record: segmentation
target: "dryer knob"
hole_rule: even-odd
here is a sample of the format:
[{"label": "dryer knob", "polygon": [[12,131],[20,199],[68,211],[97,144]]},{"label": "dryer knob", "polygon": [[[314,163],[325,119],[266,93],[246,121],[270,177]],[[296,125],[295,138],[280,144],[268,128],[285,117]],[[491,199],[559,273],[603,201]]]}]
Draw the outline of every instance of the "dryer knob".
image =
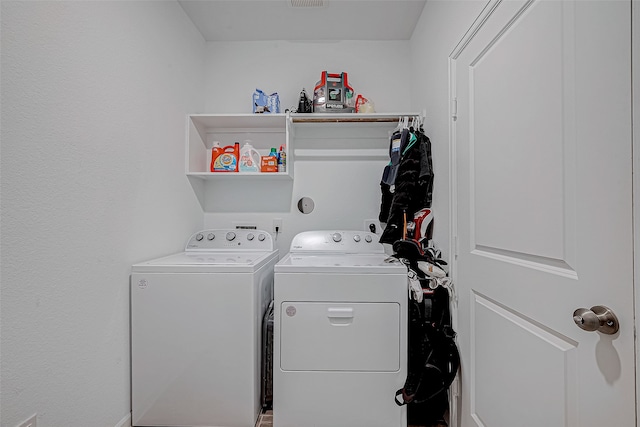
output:
[{"label": "dryer knob", "polygon": [[263,235],[262,233],[258,235],[258,240],[260,241],[264,241],[266,237],[264,233]]},{"label": "dryer knob", "polygon": [[198,233],[195,238],[196,238],[197,241],[202,241],[204,237],[205,236],[201,233]]},{"label": "dryer knob", "polygon": [[210,233],[207,235],[207,239],[210,240],[210,241],[215,239],[215,235],[214,233]]},{"label": "dryer knob", "polygon": [[232,241],[236,238],[236,234],[233,232],[227,232],[226,236],[226,240],[228,241]]},{"label": "dryer knob", "polygon": [[371,243],[372,241],[372,237],[369,235],[368,234],[365,238],[365,240],[367,243]]},{"label": "dryer knob", "polygon": [[249,233],[247,236],[247,240],[252,241],[254,238],[255,237],[253,233]]},{"label": "dryer knob", "polygon": [[360,235],[355,234],[353,238],[355,242],[360,242],[361,240],[361,239]]},{"label": "dryer knob", "polygon": [[333,241],[336,242],[336,243],[341,241],[342,239],[342,237],[340,233],[334,233],[332,236]]}]

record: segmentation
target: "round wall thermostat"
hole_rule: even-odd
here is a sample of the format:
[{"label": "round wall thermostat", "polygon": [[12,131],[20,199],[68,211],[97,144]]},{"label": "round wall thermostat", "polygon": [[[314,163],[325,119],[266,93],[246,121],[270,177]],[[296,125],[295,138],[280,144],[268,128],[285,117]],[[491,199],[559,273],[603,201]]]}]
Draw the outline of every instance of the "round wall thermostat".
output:
[{"label": "round wall thermostat", "polygon": [[300,212],[304,214],[308,214],[312,212],[314,210],[314,206],[315,206],[314,202],[311,198],[307,197],[302,197],[298,202],[298,208]]}]

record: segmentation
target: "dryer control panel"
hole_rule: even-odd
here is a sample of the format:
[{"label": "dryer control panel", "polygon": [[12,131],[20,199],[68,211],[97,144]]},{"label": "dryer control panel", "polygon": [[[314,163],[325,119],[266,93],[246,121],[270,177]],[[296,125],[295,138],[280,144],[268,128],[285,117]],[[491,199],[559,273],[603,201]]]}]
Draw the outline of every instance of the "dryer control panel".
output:
[{"label": "dryer control panel", "polygon": [[271,235],[267,232],[262,230],[244,229],[206,229],[193,234],[188,240],[185,251],[195,251],[204,250],[208,251],[217,250],[231,250],[235,249],[248,250],[273,251],[273,240]]},{"label": "dryer control panel", "polygon": [[375,234],[365,231],[351,230],[320,230],[314,231],[301,232],[294,237],[291,244],[290,252],[329,252],[352,253],[384,253],[384,247],[379,241],[379,237]]}]

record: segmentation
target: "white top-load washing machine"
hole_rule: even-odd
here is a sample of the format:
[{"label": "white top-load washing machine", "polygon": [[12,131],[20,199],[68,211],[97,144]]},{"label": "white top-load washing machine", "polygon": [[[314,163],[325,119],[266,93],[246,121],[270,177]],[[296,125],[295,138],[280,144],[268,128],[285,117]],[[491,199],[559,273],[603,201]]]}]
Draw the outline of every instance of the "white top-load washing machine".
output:
[{"label": "white top-load washing machine", "polygon": [[202,230],[189,238],[185,252],[134,265],[131,277],[131,336],[132,426],[186,426],[253,427],[260,412],[261,348],[262,317],[272,298],[273,268],[279,257],[269,233],[256,230],[216,230]]},{"label": "white top-load washing machine", "polygon": [[361,231],[305,231],[294,237],[288,254],[274,267],[274,332],[273,427],[406,427],[406,406],[400,407],[394,402],[395,392],[403,387],[407,371],[407,302],[408,298],[407,269],[403,264],[386,255],[375,234]]}]

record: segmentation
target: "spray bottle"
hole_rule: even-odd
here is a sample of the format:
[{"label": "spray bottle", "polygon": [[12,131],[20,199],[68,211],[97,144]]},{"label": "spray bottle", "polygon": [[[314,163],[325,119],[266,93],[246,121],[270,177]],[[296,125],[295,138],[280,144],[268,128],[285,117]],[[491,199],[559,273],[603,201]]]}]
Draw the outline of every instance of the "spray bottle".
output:
[{"label": "spray bottle", "polygon": [[284,145],[281,145],[279,149],[278,156],[278,172],[286,172],[286,153],[284,149]]}]

